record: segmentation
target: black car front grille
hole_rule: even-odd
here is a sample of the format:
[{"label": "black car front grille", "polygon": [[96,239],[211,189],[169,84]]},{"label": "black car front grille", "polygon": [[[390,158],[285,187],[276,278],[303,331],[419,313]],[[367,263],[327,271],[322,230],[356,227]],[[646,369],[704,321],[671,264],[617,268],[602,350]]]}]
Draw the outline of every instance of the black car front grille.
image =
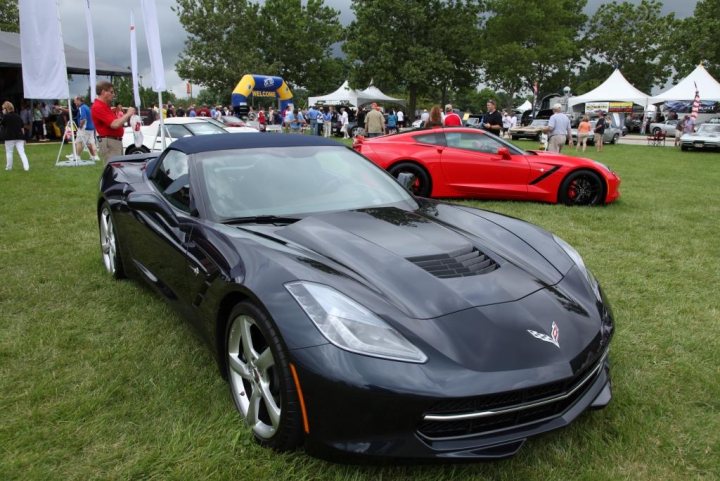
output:
[{"label": "black car front grille", "polygon": [[411,257],[407,259],[433,275],[440,278],[451,278],[472,276],[486,274],[497,269],[500,266],[495,261],[474,247],[470,247],[446,254]]},{"label": "black car front grille", "polygon": [[418,433],[428,439],[457,438],[484,434],[544,420],[561,415],[585,394],[600,373],[606,357],[605,355],[570,379],[525,389],[484,396],[443,401],[435,404],[425,414],[424,419],[418,428]]}]

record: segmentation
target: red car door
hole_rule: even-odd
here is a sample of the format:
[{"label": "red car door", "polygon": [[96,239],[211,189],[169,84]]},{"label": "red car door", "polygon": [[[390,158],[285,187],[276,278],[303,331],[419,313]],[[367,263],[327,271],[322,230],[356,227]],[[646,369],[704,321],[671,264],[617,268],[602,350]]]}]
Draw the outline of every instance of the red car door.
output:
[{"label": "red car door", "polygon": [[[481,132],[454,132],[445,130],[446,146],[441,155],[441,163],[443,172],[449,187],[461,193],[477,197],[500,198],[526,198],[530,172],[529,165],[524,155],[496,139]],[[499,148],[509,148],[510,159],[497,153]]]}]

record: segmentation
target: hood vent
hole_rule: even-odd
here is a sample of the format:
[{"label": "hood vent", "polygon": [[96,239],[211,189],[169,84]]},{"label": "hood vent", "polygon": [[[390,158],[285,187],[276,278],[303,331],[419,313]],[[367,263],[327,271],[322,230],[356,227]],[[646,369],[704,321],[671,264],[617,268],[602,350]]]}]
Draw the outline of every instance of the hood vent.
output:
[{"label": "hood vent", "polygon": [[411,262],[437,277],[442,278],[450,278],[465,277],[486,274],[495,270],[500,267],[496,262],[477,249],[471,246],[448,254],[421,256],[406,258]]}]

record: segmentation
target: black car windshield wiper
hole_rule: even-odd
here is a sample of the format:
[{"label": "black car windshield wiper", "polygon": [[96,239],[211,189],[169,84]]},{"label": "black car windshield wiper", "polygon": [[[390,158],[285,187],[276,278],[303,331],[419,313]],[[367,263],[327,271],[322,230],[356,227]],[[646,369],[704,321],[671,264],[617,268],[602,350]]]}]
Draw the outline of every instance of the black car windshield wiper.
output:
[{"label": "black car windshield wiper", "polygon": [[261,215],[259,216],[251,216],[231,218],[222,219],[220,223],[227,224],[290,224],[301,220],[300,218],[286,217],[271,215]]}]

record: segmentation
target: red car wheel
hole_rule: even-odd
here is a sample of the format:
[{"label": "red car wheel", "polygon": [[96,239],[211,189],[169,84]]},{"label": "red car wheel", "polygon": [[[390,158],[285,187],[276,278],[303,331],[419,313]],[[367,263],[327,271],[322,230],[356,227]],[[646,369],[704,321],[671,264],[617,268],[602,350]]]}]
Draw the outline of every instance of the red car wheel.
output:
[{"label": "red car wheel", "polygon": [[431,192],[431,181],[428,172],[422,167],[414,163],[408,162],[402,162],[394,166],[389,170],[390,174],[397,178],[402,173],[407,173],[412,174],[415,178],[411,185],[411,190],[414,195],[421,197],[429,197]]}]

